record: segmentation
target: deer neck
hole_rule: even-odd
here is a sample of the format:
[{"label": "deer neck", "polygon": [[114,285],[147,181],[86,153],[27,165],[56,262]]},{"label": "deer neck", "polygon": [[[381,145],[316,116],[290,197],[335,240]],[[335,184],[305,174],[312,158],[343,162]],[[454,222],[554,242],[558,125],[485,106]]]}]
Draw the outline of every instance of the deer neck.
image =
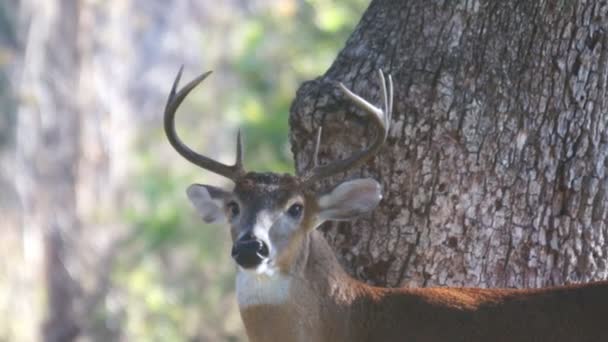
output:
[{"label": "deer neck", "polygon": [[[237,297],[242,316],[250,341],[276,341],[280,340],[299,341],[323,341],[349,330],[348,323],[352,324],[354,317],[348,311],[352,304],[364,290],[364,285],[349,277],[341,267],[328,243],[319,232],[315,231],[306,236],[289,272],[277,272],[273,274],[260,274],[239,270],[237,277]],[[311,332],[314,332],[320,336],[310,336]],[[299,333],[301,338],[296,337]]]}]

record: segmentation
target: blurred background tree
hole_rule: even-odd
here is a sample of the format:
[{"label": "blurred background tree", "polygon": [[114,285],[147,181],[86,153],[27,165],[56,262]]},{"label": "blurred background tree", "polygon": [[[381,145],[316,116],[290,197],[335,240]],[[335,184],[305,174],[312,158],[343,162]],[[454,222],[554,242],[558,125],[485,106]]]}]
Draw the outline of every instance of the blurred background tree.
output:
[{"label": "blurred background tree", "polygon": [[243,341],[243,333],[234,298],[233,266],[229,259],[229,237],[225,228],[204,226],[187,203],[184,190],[190,182],[224,182],[184,162],[167,144],[161,126],[162,109],[172,80],[181,64],[185,65],[185,79],[210,68],[216,72],[189,100],[180,113],[180,132],[191,145],[222,160],[232,159],[236,130],[242,127],[247,144],[246,165],[259,170],[293,171],[292,159],[288,142],[288,110],[300,82],[324,73],[363,12],[367,1],[209,1],[205,0],[170,2],[159,0],[121,1],[11,0],[0,3],[0,254],[0,310],[4,318],[0,324],[0,341],[65,341],[74,338],[98,341]]}]

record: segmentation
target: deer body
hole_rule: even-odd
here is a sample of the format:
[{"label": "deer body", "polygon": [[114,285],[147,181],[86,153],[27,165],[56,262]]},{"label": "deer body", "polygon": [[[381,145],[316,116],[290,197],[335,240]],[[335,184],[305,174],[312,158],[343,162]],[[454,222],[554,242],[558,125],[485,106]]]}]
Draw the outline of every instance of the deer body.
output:
[{"label": "deer body", "polygon": [[[237,287],[241,314],[250,342],[290,341],[341,342],[403,341],[430,342],[460,341],[465,342],[490,341],[502,342],[563,341],[608,341],[608,283],[602,282],[580,285],[531,290],[460,288],[377,288],[354,280],[343,271],[329,246],[319,232],[312,232],[307,251],[302,251],[302,263],[295,275],[288,276],[290,287],[288,296],[272,297],[259,296],[257,302],[241,303],[240,298],[244,292],[258,292],[252,287]],[[271,289],[275,286],[271,277],[250,274],[251,277],[259,277],[260,285]]]},{"label": "deer body", "polygon": [[237,300],[250,342],[300,341],[325,342],[369,342],[373,341],[442,342],[512,341],[591,342],[608,341],[608,282],[602,282],[575,286],[530,290],[456,288],[393,289],[373,287],[352,279],[340,266],[331,248],[316,228],[326,220],[348,220],[373,210],[382,198],[380,184],[372,179],[357,179],[343,182],[328,192],[314,192],[311,184],[323,178],[357,167],[375,154],[388,136],[392,107],[392,81],[389,75],[387,86],[383,73],[379,72],[384,102],[383,109],[377,108],[340,84],[343,94],[367,114],[377,135],[370,147],[347,158],[324,165],[318,165],[317,158],[321,135],[319,130],[311,169],[298,176],[284,174],[247,172],[243,169],[240,133],[237,139],[237,159],[234,165],[225,165],[192,151],[177,136],[174,125],[175,112],[188,93],[210,73],[203,74],[177,92],[181,70],[171,90],[165,111],[165,131],[170,142],[182,156],[203,168],[231,179],[236,185],[231,191],[208,185],[194,184],[187,189],[188,196],[204,221],[230,224],[233,243],[232,255],[238,267],[236,283]]}]

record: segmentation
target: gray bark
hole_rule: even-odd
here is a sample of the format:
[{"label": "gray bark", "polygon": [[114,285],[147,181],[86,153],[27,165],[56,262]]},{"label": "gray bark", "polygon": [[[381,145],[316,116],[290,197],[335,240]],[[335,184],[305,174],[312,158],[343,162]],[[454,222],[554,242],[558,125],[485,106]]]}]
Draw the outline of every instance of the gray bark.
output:
[{"label": "gray bark", "polygon": [[385,199],[374,213],[351,223],[332,223],[321,228],[349,272],[358,278],[374,284],[397,286],[463,285],[489,287],[532,287],[608,278],[607,171],[608,136],[607,119],[608,6],[603,1],[404,1],[374,0],[326,75],[302,84],[290,111],[291,139],[298,171],[309,168],[317,126],[324,125],[320,159],[321,163],[345,156],[369,142],[367,121],[339,92],[335,83],[340,80],[357,93],[380,104],[379,85],[375,72],[379,67],[395,78],[395,109],[389,139],[379,154],[363,167],[321,184],[324,189],[344,178],[371,176],[383,182]]}]

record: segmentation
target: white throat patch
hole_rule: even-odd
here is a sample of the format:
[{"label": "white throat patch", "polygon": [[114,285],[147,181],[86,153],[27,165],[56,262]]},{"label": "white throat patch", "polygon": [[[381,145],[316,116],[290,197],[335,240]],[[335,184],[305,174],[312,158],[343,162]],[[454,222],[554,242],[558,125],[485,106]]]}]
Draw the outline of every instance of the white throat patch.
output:
[{"label": "white throat patch", "polygon": [[236,285],[237,299],[240,309],[250,306],[267,304],[272,305],[276,305],[284,303],[289,296],[291,278],[276,272],[270,274],[266,273],[260,274],[254,271],[250,271],[239,269],[236,276]]}]

